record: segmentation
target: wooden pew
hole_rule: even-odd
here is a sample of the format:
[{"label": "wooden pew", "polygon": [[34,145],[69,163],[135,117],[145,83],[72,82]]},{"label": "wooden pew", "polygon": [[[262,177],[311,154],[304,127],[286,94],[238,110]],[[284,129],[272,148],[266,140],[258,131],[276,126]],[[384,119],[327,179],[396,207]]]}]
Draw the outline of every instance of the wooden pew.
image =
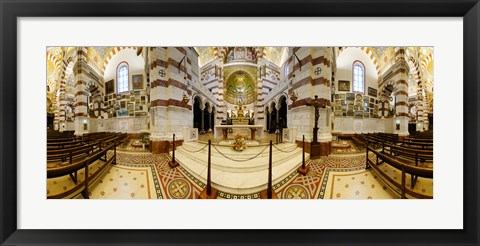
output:
[{"label": "wooden pew", "polygon": [[[433,168],[420,167],[412,165],[403,161],[401,161],[392,157],[387,154],[381,152],[374,149],[367,144],[366,157],[366,169],[371,169],[380,176],[386,179],[390,183],[402,191],[400,193],[402,199],[405,199],[407,194],[410,196],[417,198],[432,199],[433,197],[416,192],[413,188],[414,188],[417,177],[433,178]],[[395,168],[401,170],[401,181],[399,182],[395,180],[382,171],[379,165],[384,164],[390,165]],[[412,179],[411,188],[406,187],[406,173],[410,174]],[[376,163],[370,160],[369,156],[369,152],[373,152],[376,156]]]},{"label": "wooden pew", "polygon": [[363,150],[365,145],[365,136],[362,134],[355,134],[355,135],[351,137],[353,143],[356,145],[359,150]]},{"label": "wooden pew", "polygon": [[[47,178],[54,178],[69,175],[76,178],[74,181],[75,185],[73,188],[58,194],[47,195],[47,199],[71,198],[76,196],[81,193],[84,198],[88,199],[89,197],[88,187],[92,184],[106,171],[108,166],[116,163],[116,147],[119,143],[115,140],[108,142],[110,144],[108,145],[93,151],[88,155],[77,159],[67,164],[51,168],[47,168]],[[101,160],[105,161],[99,169],[89,175],[89,166],[97,160]],[[85,177],[81,182],[78,182],[77,177],[77,172],[82,169],[84,169]],[[107,153],[109,150],[113,150],[113,155],[107,160]],[[114,137],[118,140],[118,136]],[[75,172],[75,176],[71,175]]]}]

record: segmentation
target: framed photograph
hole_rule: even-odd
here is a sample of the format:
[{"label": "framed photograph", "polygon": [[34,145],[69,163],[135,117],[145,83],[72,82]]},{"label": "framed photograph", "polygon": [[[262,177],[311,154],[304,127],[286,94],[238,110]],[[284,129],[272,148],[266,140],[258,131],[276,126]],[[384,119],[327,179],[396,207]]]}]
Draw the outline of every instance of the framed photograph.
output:
[{"label": "framed photograph", "polygon": [[338,91],[350,91],[350,81],[343,80],[339,80],[338,83]]},{"label": "framed photograph", "polygon": [[[0,125],[2,138],[1,195],[2,205],[0,243],[7,245],[187,245],[203,244],[274,245],[288,244],[303,245],[420,245],[478,245],[478,154],[478,95],[479,6],[477,1],[344,1],[274,2],[244,3],[213,2],[129,1],[108,2],[40,1],[2,1],[1,10],[2,99],[1,109],[2,121]],[[43,124],[25,124],[25,119],[46,123],[45,114],[39,117],[31,112],[45,112],[45,83],[38,83],[48,66],[45,55],[48,46],[66,44],[85,45],[89,44],[131,46],[144,44],[149,36],[154,46],[185,45],[185,39],[197,46],[214,45],[221,47],[232,45],[255,47],[255,54],[267,54],[272,57],[279,52],[258,50],[263,45],[280,46],[286,43],[294,47],[309,44],[351,46],[393,44],[398,46],[419,44],[415,40],[435,46],[436,80],[462,82],[451,78],[456,75],[463,78],[463,86],[450,86],[447,94],[440,83],[436,88],[435,128],[440,135],[435,145],[449,150],[447,155],[436,150],[435,155],[454,163],[458,170],[442,165],[435,172],[438,183],[435,200],[425,202],[398,200],[390,202],[371,200],[359,189],[358,195],[366,200],[318,201],[300,200],[295,202],[255,200],[222,202],[218,201],[152,201],[148,200],[130,201],[114,200],[103,202],[84,200],[45,201],[46,187],[36,176],[46,179],[46,172],[33,172],[31,168],[44,165],[35,149],[24,145],[37,146],[35,139],[43,139],[46,130]],[[180,175],[169,181],[170,186],[163,194],[200,194],[203,180],[192,184],[182,182],[182,164],[174,169],[167,166],[171,156],[167,154],[159,162],[169,171]],[[341,182],[351,190],[363,180],[338,175],[335,169],[315,164],[313,157],[307,163],[311,171],[320,171],[331,182]],[[302,188],[301,181],[312,178],[312,173],[303,176],[293,171],[295,175],[286,185],[299,185],[289,190],[281,190],[280,195],[300,198],[332,191],[327,189],[317,192]],[[318,61],[293,48],[288,51],[299,57],[291,59],[291,73],[301,80],[304,71]],[[100,69],[107,68],[115,74],[116,64],[103,64],[110,54],[99,49],[96,54],[80,47],[72,52],[65,50],[61,55],[76,54],[97,58]],[[449,120],[442,108],[454,97],[468,114],[456,113],[462,121]],[[394,220],[367,215],[368,211],[381,211],[387,207],[392,211],[409,208]],[[107,18],[108,26],[101,19],[94,23],[79,16],[149,17],[131,24],[130,18]],[[461,129],[463,134],[453,134],[445,146],[445,124],[452,129]],[[129,169],[153,170],[150,174],[161,175],[162,168],[138,165]],[[375,73],[375,65],[387,63],[394,55],[364,65]],[[176,73],[183,53],[178,51],[169,70]],[[168,148],[171,136],[162,136],[164,143],[157,143],[150,148]],[[127,48],[134,58],[149,57],[139,49]],[[266,16],[260,20],[246,17],[225,21],[214,16],[228,17],[251,16]],[[360,176],[369,171],[360,162],[353,171]],[[335,79],[352,80],[352,73],[341,74],[340,66]],[[284,20],[267,16],[300,16],[315,17]],[[343,25],[332,18],[325,25],[324,17],[356,17],[342,19]],[[210,30],[223,30],[192,36],[193,30]],[[207,16],[206,20],[193,19],[185,25],[178,23],[190,20],[189,16]],[[59,59],[59,68],[65,70],[75,69]],[[372,51],[359,49],[366,58],[375,55]],[[37,82],[28,84],[25,79],[31,73]],[[339,119],[351,123],[362,122],[362,119]],[[331,194],[335,197],[345,198],[345,194],[339,191]],[[134,177],[128,175],[129,183],[120,187],[131,187]],[[437,32],[443,32],[442,38],[431,41]],[[27,47],[41,49],[41,57]],[[279,59],[270,63],[280,67],[283,61]],[[345,48],[339,56],[347,56],[350,48]],[[155,185],[155,177],[149,175],[150,185]],[[383,191],[383,186],[364,187]],[[458,47],[453,55],[447,51],[452,47]],[[153,125],[151,130],[169,131]],[[423,20],[399,19],[412,16]],[[309,214],[301,219],[293,214]],[[180,29],[183,35],[171,35]],[[178,68],[178,78],[183,77],[182,71]],[[72,215],[72,211],[83,211],[78,215]],[[172,16],[180,20],[164,20]],[[175,40],[173,36],[182,36],[182,40]],[[352,70],[352,62],[344,66]],[[108,119],[112,126],[117,119]],[[401,126],[397,131],[409,130]],[[40,187],[30,191],[31,185]],[[113,188],[104,192],[113,194]],[[365,21],[357,16],[369,17]],[[152,101],[159,99],[152,94]],[[420,211],[418,217],[411,216]],[[343,125],[336,123],[336,129]]]},{"label": "framed photograph", "polygon": [[105,92],[107,95],[111,94],[115,92],[114,84],[114,80],[113,79],[106,82],[105,83]]},{"label": "framed photograph", "polygon": [[346,93],[346,100],[349,101],[354,101],[355,99],[355,94],[353,93]]},{"label": "framed photograph", "polygon": [[144,85],[143,75],[141,74],[137,75],[132,75],[132,86],[134,90],[140,90],[144,89]]},{"label": "framed photograph", "polygon": [[121,109],[117,111],[117,117],[128,117],[129,115],[129,111],[125,109]]}]

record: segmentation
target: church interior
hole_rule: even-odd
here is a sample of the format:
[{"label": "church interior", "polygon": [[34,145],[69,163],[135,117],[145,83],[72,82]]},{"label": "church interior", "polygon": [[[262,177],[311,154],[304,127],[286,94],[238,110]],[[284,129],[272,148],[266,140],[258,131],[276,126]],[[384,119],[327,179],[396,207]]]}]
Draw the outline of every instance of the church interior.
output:
[{"label": "church interior", "polygon": [[433,199],[433,47],[106,47],[46,47],[47,142],[46,199]]}]

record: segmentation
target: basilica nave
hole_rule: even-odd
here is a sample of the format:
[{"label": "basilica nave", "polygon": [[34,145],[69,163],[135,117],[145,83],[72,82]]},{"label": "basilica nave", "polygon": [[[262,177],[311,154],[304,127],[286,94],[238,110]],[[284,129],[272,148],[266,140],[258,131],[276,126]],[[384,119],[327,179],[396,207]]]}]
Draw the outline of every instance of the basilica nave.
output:
[{"label": "basilica nave", "polygon": [[70,198],[85,199],[199,199],[398,199],[433,198],[433,47],[104,47],[89,47],[48,47],[46,51],[47,83],[47,159],[46,195],[50,199]]}]

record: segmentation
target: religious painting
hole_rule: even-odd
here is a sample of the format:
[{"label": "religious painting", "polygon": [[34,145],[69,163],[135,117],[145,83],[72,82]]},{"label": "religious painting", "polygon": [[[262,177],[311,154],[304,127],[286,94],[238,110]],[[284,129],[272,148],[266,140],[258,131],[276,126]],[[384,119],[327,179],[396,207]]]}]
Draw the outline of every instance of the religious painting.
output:
[{"label": "religious painting", "polygon": [[143,75],[141,74],[137,75],[132,75],[132,86],[134,90],[140,90],[144,88],[143,83]]},{"label": "religious painting", "polygon": [[134,102],[135,101],[135,97],[133,96],[130,97],[130,102]]},{"label": "religious painting", "polygon": [[134,104],[132,103],[128,103],[127,109],[130,111],[133,111],[134,109]]},{"label": "religious painting", "polygon": [[114,80],[112,80],[114,79],[110,80],[106,82],[105,83],[105,92],[107,95],[110,94],[114,93],[115,89],[114,88]]},{"label": "religious painting", "polygon": [[370,96],[377,97],[377,90],[371,87],[368,87],[368,95]]},{"label": "religious painting", "polygon": [[339,80],[338,83],[338,91],[350,91],[350,81],[343,80]]},{"label": "religious painting", "polygon": [[141,96],[141,97],[140,99],[143,104],[145,101],[145,96]]},{"label": "religious painting", "polygon": [[126,101],[120,101],[120,107],[121,109],[125,109],[126,107]]}]

